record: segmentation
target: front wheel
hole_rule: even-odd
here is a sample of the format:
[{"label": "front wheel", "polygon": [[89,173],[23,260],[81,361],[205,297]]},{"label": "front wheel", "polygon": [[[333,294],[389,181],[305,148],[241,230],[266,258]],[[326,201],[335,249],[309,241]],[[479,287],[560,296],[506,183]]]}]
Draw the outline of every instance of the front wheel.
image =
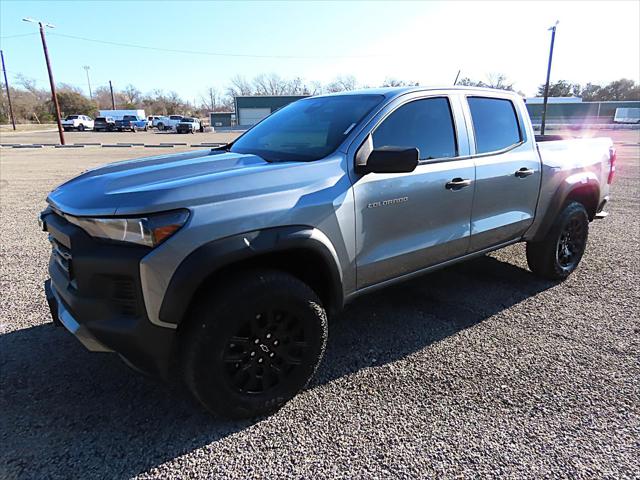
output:
[{"label": "front wheel", "polygon": [[78,131],[83,132],[85,130],[85,126],[81,124],[81,125],[78,126]]},{"label": "front wheel", "polygon": [[577,202],[571,202],[561,211],[543,240],[538,242],[527,242],[526,251],[528,265],[532,272],[544,278],[555,280],[562,280],[568,277],[577,267],[585,250],[588,236],[589,220],[587,212],[584,206]]},{"label": "front wheel", "polygon": [[206,293],[197,301],[182,340],[183,379],[195,397],[212,413],[231,418],[246,418],[269,414],[282,406],[304,387],[313,375],[324,353],[328,331],[326,314],[317,295],[305,283],[286,273],[272,270],[259,270],[240,275]]}]

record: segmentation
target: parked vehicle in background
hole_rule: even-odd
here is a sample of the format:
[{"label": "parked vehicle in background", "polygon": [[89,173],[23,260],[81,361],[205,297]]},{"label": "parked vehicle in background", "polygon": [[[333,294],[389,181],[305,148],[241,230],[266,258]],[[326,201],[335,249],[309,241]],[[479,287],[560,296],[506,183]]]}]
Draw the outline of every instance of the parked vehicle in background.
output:
[{"label": "parked vehicle in background", "polygon": [[89,129],[93,129],[94,125],[94,121],[92,118],[85,115],[69,115],[61,122],[64,130],[65,131],[75,130],[82,131]]},{"label": "parked vehicle in background", "polygon": [[53,246],[45,291],[55,323],[64,325],[91,351],[114,351],[141,370],[166,376],[178,372],[195,397],[212,412],[229,417],[252,417],[274,412],[308,383],[323,356],[328,333],[327,317],[338,313],[347,302],[375,290],[519,242],[525,242],[528,267],[538,276],[555,281],[566,279],[578,266],[586,247],[590,221],[604,217],[617,158],[610,138],[559,140],[554,136],[536,138],[523,99],[515,93],[492,89],[403,87],[360,91],[305,98],[281,108],[228,145],[217,148],[115,163],[83,173],[50,193],[41,220]]},{"label": "parked vehicle in background", "polygon": [[171,115],[167,117],[163,117],[157,124],[157,129],[160,131],[174,129],[183,118],[183,115]]},{"label": "parked vehicle in background", "polygon": [[118,131],[122,131],[129,130],[135,132],[141,130],[147,131],[147,119],[141,119],[134,115],[126,115],[120,120],[115,120],[115,126]]},{"label": "parked vehicle in background", "polygon": [[147,117],[147,123],[149,128],[152,128],[157,126],[158,121],[164,117],[165,116],[155,115],[151,115]]},{"label": "parked vehicle in background", "polygon": [[93,130],[97,132],[98,131],[103,131],[107,132],[114,131],[116,128],[115,120],[111,117],[97,117],[94,121],[94,125]]},{"label": "parked vehicle in background", "polygon": [[183,117],[180,121],[176,126],[176,133],[194,133],[200,130],[200,123],[198,119],[191,117]]},{"label": "parked vehicle in background", "polygon": [[115,109],[117,110],[99,110],[99,116],[110,117],[114,119],[114,120],[118,120],[123,119],[125,115],[133,115],[140,119],[146,119],[145,109],[129,110],[124,110],[126,109],[121,110]]},{"label": "parked vehicle in background", "polygon": [[614,123],[636,124],[640,123],[640,108],[617,108],[615,114],[614,119]]},{"label": "parked vehicle in background", "polygon": [[157,115],[159,116],[155,116],[151,122],[151,126],[154,128],[158,128],[158,124],[163,126],[169,123],[169,117],[168,117],[164,115]]}]

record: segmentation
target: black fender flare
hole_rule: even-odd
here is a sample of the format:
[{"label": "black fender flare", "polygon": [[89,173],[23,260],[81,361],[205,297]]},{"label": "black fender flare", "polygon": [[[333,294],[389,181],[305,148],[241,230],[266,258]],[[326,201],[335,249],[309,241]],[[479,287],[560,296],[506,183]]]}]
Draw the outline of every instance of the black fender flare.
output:
[{"label": "black fender flare", "polygon": [[[594,198],[596,203],[593,212],[589,212],[590,221],[592,220],[598,206],[597,204],[600,193],[600,183],[597,177],[592,172],[583,172],[569,177],[559,186],[548,205],[542,220],[539,225],[534,236],[530,241],[540,241],[544,239],[559,214],[566,204],[568,199],[573,197],[578,198],[587,195]],[[585,205],[589,211],[588,205]]]},{"label": "black fender flare", "polygon": [[167,288],[159,313],[160,320],[168,323],[179,324],[187,312],[194,296],[201,285],[209,278],[223,268],[239,262],[266,254],[294,250],[308,250],[321,257],[329,273],[331,286],[328,310],[333,311],[342,308],[344,301],[342,285],[342,273],[336,251],[326,235],[314,227],[304,226],[286,226],[248,232],[205,243],[189,254],[180,264],[172,276]]}]

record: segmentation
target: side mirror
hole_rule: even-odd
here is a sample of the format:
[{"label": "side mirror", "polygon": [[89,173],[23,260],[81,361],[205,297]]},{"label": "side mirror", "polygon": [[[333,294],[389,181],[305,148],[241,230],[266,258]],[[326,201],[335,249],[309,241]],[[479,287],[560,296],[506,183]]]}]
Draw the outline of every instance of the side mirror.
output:
[{"label": "side mirror", "polygon": [[419,162],[419,152],[417,148],[397,147],[383,147],[372,150],[367,157],[366,164],[358,166],[358,171],[363,174],[372,173],[405,173],[414,171]]}]

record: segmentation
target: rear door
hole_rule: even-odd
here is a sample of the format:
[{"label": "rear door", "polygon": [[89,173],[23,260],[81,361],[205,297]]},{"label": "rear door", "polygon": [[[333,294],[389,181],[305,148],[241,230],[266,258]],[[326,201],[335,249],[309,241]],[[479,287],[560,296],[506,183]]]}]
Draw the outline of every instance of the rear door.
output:
[{"label": "rear door", "polygon": [[[420,153],[420,163],[412,173],[388,174],[370,173],[356,177],[353,186],[356,206],[357,278],[358,288],[362,288],[434,265],[466,253],[469,242],[474,173],[473,160],[469,158],[468,143],[464,122],[454,122],[454,118],[463,120],[461,101],[458,97],[436,96],[408,101],[400,100],[390,108],[371,134],[373,148],[393,146],[406,147],[417,147]],[[457,186],[451,185],[452,181],[459,182]]]},{"label": "rear door", "polygon": [[471,143],[476,167],[475,193],[471,221],[470,253],[507,242],[521,237],[534,220],[541,179],[541,164],[532,135],[526,131],[525,123],[520,109],[514,104],[513,96],[506,95],[502,98],[475,96],[467,96],[467,114],[472,126],[470,130]]}]

